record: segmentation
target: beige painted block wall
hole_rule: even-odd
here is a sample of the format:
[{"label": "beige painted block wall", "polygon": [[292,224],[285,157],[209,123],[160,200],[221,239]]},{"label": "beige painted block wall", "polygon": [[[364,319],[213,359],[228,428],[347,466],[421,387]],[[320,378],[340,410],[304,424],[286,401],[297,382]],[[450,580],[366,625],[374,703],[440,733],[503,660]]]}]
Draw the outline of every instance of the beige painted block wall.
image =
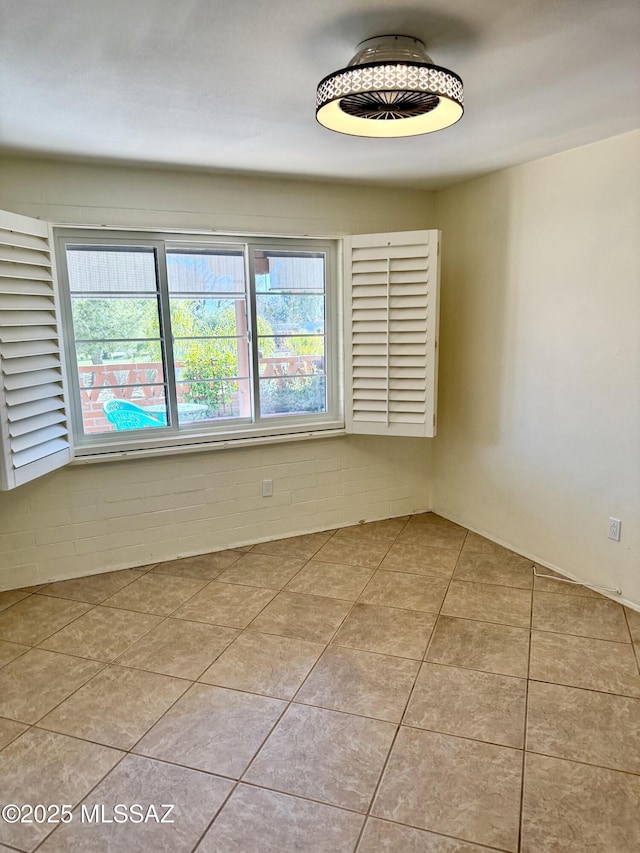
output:
[{"label": "beige painted block wall", "polygon": [[[468,182],[436,194],[436,222],[446,236],[443,242],[440,365],[439,435],[435,441],[436,481],[433,506],[437,511],[566,573],[608,587],[620,587],[624,599],[640,604],[640,132],[635,132]],[[622,539],[616,543],[607,538],[608,516],[622,519]]]},{"label": "beige painted block wall", "polygon": [[[9,493],[0,493],[0,590],[60,578],[137,565],[289,535],[428,509],[431,503],[431,440],[343,436],[327,439],[70,467]],[[432,195],[423,192],[173,171],[135,169],[13,158],[0,163],[0,207],[60,223],[209,228],[296,235],[331,235],[434,227]],[[261,479],[274,479],[274,497],[261,498]]]}]

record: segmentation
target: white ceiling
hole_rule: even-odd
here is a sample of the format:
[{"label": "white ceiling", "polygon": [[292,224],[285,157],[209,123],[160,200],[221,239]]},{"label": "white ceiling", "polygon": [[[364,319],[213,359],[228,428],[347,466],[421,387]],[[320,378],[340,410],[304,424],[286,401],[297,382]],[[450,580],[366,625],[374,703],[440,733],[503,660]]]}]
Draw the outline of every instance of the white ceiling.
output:
[{"label": "white ceiling", "polygon": [[[634,0],[314,0],[0,0],[0,146],[6,150],[35,154],[404,185],[431,188],[640,128],[640,2]],[[434,62],[460,73],[465,83],[466,112],[460,123],[436,134],[399,140],[358,139],[329,132],[315,123],[315,87],[322,77],[347,64],[360,40],[389,32],[423,38]]]}]

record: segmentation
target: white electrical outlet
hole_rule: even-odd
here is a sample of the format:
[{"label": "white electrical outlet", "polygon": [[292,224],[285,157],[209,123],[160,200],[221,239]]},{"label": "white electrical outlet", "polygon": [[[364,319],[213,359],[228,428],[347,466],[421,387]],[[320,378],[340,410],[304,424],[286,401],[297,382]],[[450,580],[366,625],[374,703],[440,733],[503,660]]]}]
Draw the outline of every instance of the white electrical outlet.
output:
[{"label": "white electrical outlet", "polygon": [[273,495],[273,480],[269,479],[270,480],[262,480],[262,497],[268,497]]},{"label": "white electrical outlet", "polygon": [[618,519],[610,517],[608,523],[608,536],[611,540],[620,541],[620,535],[621,521]]}]

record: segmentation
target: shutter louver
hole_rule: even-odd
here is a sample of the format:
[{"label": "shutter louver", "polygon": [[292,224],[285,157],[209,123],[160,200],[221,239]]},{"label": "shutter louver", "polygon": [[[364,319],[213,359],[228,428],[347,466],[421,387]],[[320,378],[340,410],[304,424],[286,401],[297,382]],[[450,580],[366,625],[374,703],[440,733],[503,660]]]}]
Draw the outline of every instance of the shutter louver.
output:
[{"label": "shutter louver", "polygon": [[345,294],[346,298],[345,385],[346,425],[350,433],[434,437],[437,393],[437,347],[439,272],[438,265],[439,231],[416,231],[354,236],[345,240]]},{"label": "shutter louver", "polygon": [[10,490],[66,464],[72,459],[63,382],[62,348],[58,329],[53,257],[48,225],[44,222],[4,211],[0,213],[0,490]]}]

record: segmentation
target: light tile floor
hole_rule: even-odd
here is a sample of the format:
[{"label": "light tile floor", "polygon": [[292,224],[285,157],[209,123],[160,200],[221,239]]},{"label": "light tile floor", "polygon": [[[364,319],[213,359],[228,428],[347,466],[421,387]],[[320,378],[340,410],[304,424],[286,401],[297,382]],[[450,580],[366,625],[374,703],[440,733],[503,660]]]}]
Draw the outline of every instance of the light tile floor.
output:
[{"label": "light tile floor", "polygon": [[[640,848],[640,615],[581,587],[535,578],[531,562],[431,513],[343,529],[0,594],[0,804],[69,805],[74,813],[70,823],[40,822],[18,824],[0,820],[0,851],[184,853],[470,853],[489,850],[529,853],[636,853]],[[96,822],[119,804],[157,807],[144,822]],[[168,804],[176,804],[167,823],[158,822]]]}]

